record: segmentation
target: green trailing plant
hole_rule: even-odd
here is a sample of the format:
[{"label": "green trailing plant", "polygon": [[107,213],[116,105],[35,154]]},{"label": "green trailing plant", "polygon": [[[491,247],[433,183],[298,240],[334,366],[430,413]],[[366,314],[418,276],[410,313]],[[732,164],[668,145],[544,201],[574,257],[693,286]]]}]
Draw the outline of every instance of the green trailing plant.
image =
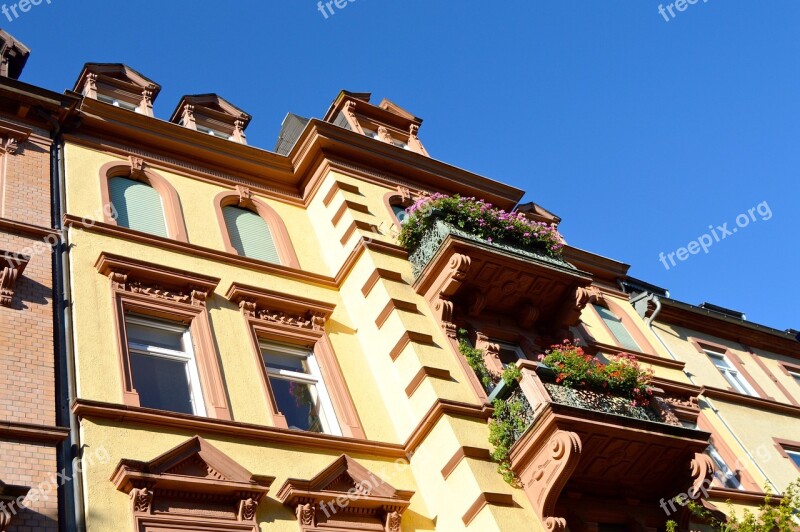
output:
[{"label": "green trailing plant", "polygon": [[[741,515],[737,516],[732,505],[728,503],[729,511],[726,521],[721,521],[703,506],[694,501],[689,501],[688,506],[693,515],[716,531],[723,532],[796,532],[800,527],[800,478],[788,486],[778,504],[771,503],[772,496],[769,487],[765,488],[765,500],[754,513],[748,510],[743,511]],[[668,532],[674,532],[677,528],[677,523],[669,520],[666,525]]]},{"label": "green trailing plant", "polygon": [[[502,399],[494,399],[493,404],[494,414],[489,423],[490,434],[489,441],[493,446],[492,458],[498,463],[498,471],[506,482],[514,486],[519,486],[519,479],[511,469],[510,452],[519,434],[523,433],[527,428],[525,412],[529,406],[520,396],[516,395],[506,400]],[[516,365],[510,365],[504,371],[501,377],[506,384],[510,386],[517,382],[522,376],[521,371]]]},{"label": "green trailing plant", "polygon": [[407,211],[409,215],[403,224],[399,238],[400,243],[412,252],[417,249],[427,230],[434,224],[437,217],[448,224],[486,241],[504,243],[524,249],[533,249],[540,250],[552,256],[560,256],[564,242],[555,225],[528,220],[522,213],[513,213],[493,207],[491,204],[473,197],[463,198],[458,195],[450,196],[436,193],[419,199]]},{"label": "green trailing plant", "polygon": [[492,389],[495,383],[491,373],[486,366],[484,359],[484,351],[473,347],[469,341],[466,330],[461,329],[458,331],[459,345],[459,350],[475,373],[485,390],[488,392]]}]

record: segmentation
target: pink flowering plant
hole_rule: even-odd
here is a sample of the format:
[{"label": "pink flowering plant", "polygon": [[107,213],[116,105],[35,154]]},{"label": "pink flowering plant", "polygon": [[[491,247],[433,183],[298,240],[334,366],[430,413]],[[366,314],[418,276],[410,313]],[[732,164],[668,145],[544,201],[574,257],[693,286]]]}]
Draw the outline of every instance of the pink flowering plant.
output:
[{"label": "pink flowering plant", "polygon": [[539,356],[539,360],[549,367],[555,373],[556,383],[570,388],[591,390],[597,392],[630,399],[633,406],[649,407],[653,392],[648,386],[654,375],[651,369],[644,370],[633,355],[623,353],[607,357],[610,361],[606,364],[586,353],[578,343],[565,339],[561,344],[554,345],[544,354]]},{"label": "pink flowering plant", "polygon": [[489,203],[473,197],[463,198],[458,195],[451,196],[436,193],[417,200],[407,211],[409,215],[402,227],[399,239],[400,244],[412,251],[416,250],[428,229],[434,224],[437,217],[446,223],[488,242],[502,243],[525,249],[534,249],[541,250],[552,256],[559,256],[564,245],[563,239],[555,225],[527,220],[523,213],[511,212],[496,208]]}]

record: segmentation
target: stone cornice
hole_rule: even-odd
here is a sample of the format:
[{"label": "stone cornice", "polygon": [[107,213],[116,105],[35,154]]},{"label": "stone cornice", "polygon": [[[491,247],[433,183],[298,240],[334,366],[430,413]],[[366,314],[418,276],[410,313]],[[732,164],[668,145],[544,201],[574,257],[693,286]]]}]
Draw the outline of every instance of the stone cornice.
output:
[{"label": "stone cornice", "polygon": [[0,437],[6,439],[10,439],[29,442],[37,442],[55,444],[65,440],[69,435],[69,428],[53,426],[32,424],[7,421],[2,421],[0,424]]},{"label": "stone cornice", "polygon": [[765,399],[742,394],[729,390],[711,387],[702,387],[702,395],[711,399],[715,399],[739,405],[750,407],[775,413],[786,414],[800,420],[800,407],[795,406],[768,399]]}]

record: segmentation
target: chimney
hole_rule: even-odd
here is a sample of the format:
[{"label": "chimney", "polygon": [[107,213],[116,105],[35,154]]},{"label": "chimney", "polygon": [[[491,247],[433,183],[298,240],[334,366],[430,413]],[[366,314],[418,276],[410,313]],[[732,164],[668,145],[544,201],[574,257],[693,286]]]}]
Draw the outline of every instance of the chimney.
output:
[{"label": "chimney", "polygon": [[18,79],[21,74],[30,54],[30,49],[20,42],[4,30],[0,30],[0,77],[6,77],[14,79]]}]

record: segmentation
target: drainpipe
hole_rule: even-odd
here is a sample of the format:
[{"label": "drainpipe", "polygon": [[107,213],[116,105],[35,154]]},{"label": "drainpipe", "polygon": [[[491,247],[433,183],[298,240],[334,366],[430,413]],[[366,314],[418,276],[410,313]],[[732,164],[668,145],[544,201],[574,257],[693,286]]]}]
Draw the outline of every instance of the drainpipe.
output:
[{"label": "drainpipe", "polygon": [[[74,460],[81,457],[80,428],[78,418],[72,413],[71,404],[77,396],[70,295],[71,291],[69,269],[69,247],[67,231],[63,228],[63,213],[66,212],[64,147],[62,123],[48,114],[53,127],[51,150],[51,216],[52,226],[61,233],[53,257],[53,276],[55,297],[54,306],[55,339],[58,355],[57,361],[58,377],[57,415],[61,426],[68,425],[70,429],[69,441],[62,444],[59,451],[59,464],[70,481],[59,487],[59,495],[64,504],[60,504],[59,514],[66,531],[85,532],[84,514],[83,475],[75,471]],[[77,101],[65,115],[69,118],[77,105]]]},{"label": "drainpipe", "polygon": [[[770,485],[775,493],[781,493],[766,473],[760,466],[747,448],[745,444],[741,441],[709,397],[704,397],[706,402],[734,439],[750,460]],[[654,302],[656,307],[652,315],[646,321],[647,326],[663,347],[674,360],[678,360],[674,353],[655,330],[652,324],[662,309],[662,303],[658,295],[654,294],[650,294],[647,299]],[[690,373],[684,369],[684,373],[693,385],[697,384]]]}]

